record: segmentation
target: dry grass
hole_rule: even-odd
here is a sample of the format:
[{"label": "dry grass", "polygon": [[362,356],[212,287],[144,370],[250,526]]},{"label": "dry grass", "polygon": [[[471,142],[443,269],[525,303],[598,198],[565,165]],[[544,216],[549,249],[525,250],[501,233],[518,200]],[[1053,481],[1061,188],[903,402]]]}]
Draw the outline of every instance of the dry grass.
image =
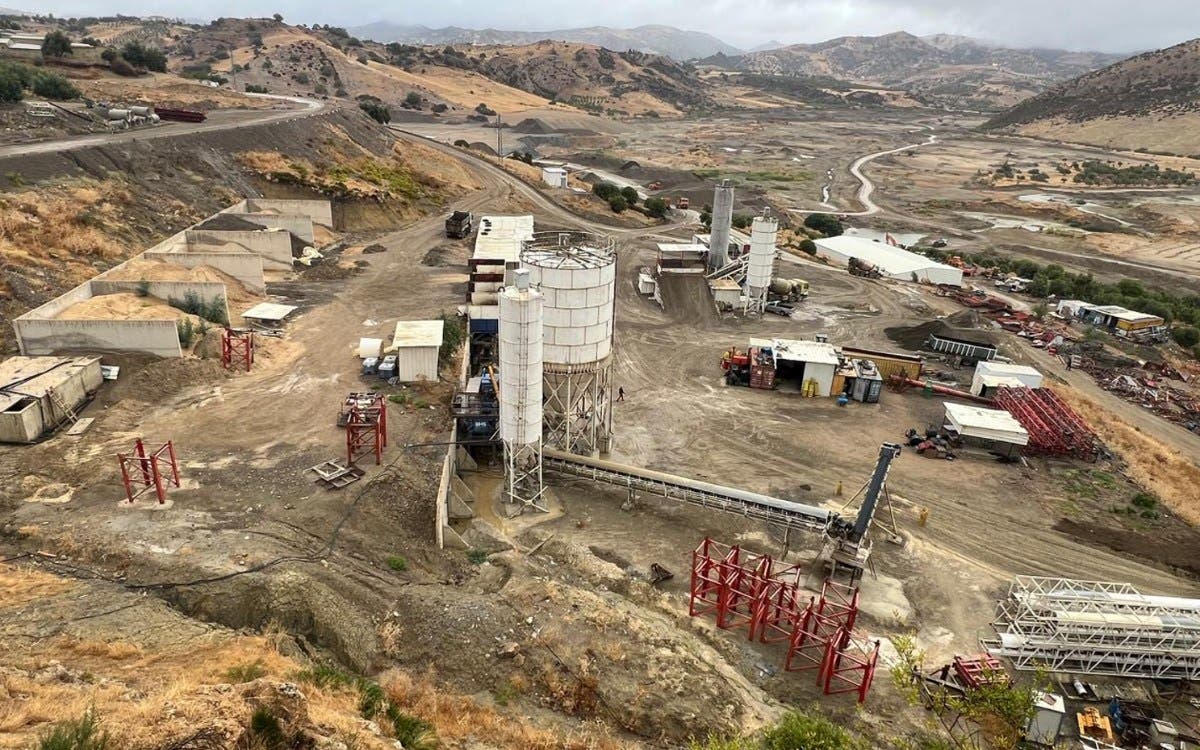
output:
[{"label": "dry grass", "polygon": [[404,673],[388,672],[381,681],[390,699],[400,708],[431,724],[442,742],[455,746],[469,746],[471,739],[491,747],[518,750],[622,750],[631,746],[612,737],[609,732],[599,725],[570,730],[537,727],[525,721],[504,716],[491,707],[480,705],[468,697],[450,694],[437,690],[428,676],[417,679]]},{"label": "dry grass", "polygon": [[1053,389],[1093,427],[1108,447],[1120,455],[1127,465],[1127,474],[1138,484],[1154,493],[1172,511],[1190,524],[1200,524],[1200,497],[1195,489],[1200,486],[1200,468],[1185,457],[1127,423],[1099,404],[1071,389]]},{"label": "dry grass", "polygon": [[43,598],[60,594],[73,588],[73,584],[65,579],[35,570],[0,565],[0,609],[19,605]]}]

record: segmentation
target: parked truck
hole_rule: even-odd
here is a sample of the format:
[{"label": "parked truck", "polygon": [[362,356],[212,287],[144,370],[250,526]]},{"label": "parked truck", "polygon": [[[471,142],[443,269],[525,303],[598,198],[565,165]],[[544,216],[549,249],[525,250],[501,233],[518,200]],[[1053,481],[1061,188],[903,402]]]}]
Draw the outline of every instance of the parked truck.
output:
[{"label": "parked truck", "polygon": [[866,278],[880,278],[882,274],[876,265],[855,257],[848,258],[848,270],[850,274]]},{"label": "parked truck", "polygon": [[460,239],[465,238],[470,235],[473,225],[473,216],[471,212],[463,211],[455,211],[446,219],[445,226],[445,233],[448,238]]}]

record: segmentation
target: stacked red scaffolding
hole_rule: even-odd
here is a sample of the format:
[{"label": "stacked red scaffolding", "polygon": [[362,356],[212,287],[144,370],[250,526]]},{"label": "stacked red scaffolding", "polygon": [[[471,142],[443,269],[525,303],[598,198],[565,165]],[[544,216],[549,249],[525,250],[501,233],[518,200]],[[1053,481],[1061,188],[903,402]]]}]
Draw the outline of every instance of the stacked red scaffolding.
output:
[{"label": "stacked red scaffolding", "polygon": [[387,446],[386,403],[382,394],[371,393],[369,394],[353,394],[360,397],[349,407],[346,424],[347,460],[350,465],[354,465],[359,457],[374,454],[377,466],[381,463],[383,449]]},{"label": "stacked red scaffolding", "polygon": [[855,692],[860,703],[864,701],[874,675],[879,653],[879,644],[856,636],[853,630],[857,615],[858,595],[857,589],[826,580],[818,598],[804,592],[800,584],[801,569],[797,566],[781,564],[767,555],[750,552],[736,545],[724,545],[706,537],[692,555],[691,597],[689,611],[691,615],[714,614],[717,626],[726,629],[745,626],[749,639],[765,643],[788,642],[785,670],[816,669],[818,683],[826,695]]},{"label": "stacked red scaffolding", "polygon": [[1095,435],[1077,414],[1052,391],[1044,388],[999,387],[994,398],[996,405],[1012,414],[1029,434],[1029,449],[1045,455],[1070,455],[1087,460],[1095,460],[1100,446]]}]

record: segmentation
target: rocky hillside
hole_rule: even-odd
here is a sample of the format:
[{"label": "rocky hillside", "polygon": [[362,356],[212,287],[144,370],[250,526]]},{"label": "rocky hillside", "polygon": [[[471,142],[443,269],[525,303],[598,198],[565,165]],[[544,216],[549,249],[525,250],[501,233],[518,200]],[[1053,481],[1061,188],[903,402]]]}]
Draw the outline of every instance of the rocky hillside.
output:
[{"label": "rocky hillside", "polygon": [[967,38],[944,35],[921,38],[903,31],[876,37],[842,37],[815,44],[795,45],[733,57],[717,56],[704,60],[704,64],[761,74],[780,75],[824,76],[906,89],[931,105],[975,109],[998,109],[1035,94],[1049,84],[1088,71],[1112,61],[1116,56],[1093,53],[1075,53],[1058,50],[1017,50],[998,47]]},{"label": "rocky hillside", "polygon": [[987,124],[988,128],[1028,124],[1041,120],[1062,119],[1072,122],[1085,122],[1105,117],[1124,116],[1147,117],[1179,114],[1200,111],[1200,38],[1168,48],[1135,56],[1100,70],[1086,74],[1057,86],[994,117]]},{"label": "rocky hillside", "polygon": [[417,45],[464,44],[522,46],[545,40],[579,43],[603,47],[614,50],[632,50],[671,57],[677,60],[687,60],[706,57],[716,54],[737,55],[740,50],[706,33],[685,30],[663,25],[645,25],[627,29],[613,28],[604,26],[529,32],[488,29],[472,29],[456,27],[433,28],[417,25],[403,25],[385,21],[381,21],[348,30],[357,37],[383,42],[395,42]]}]

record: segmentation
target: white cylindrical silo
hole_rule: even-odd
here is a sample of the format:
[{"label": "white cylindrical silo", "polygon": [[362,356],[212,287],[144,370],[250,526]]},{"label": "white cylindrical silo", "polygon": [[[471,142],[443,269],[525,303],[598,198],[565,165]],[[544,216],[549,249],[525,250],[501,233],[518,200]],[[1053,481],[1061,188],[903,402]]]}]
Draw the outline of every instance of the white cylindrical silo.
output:
[{"label": "white cylindrical silo", "polygon": [[544,418],[547,442],[559,448],[580,453],[608,452],[611,433],[611,381],[616,259],[615,244],[611,238],[580,232],[548,232],[537,234],[523,246],[521,262],[544,297],[543,336]]},{"label": "white cylindrical silo", "polygon": [[709,246],[709,270],[716,270],[725,266],[729,261],[729,247],[734,201],[734,192],[732,184],[729,180],[722,180],[716,187],[714,192],[713,207],[711,218],[711,230]]},{"label": "white cylindrical silo", "polygon": [[747,309],[756,307],[760,312],[765,305],[773,274],[776,255],[776,242],[778,226],[778,221],[765,210],[763,215],[755,218],[752,224],[751,240],[747,263],[746,285]]},{"label": "white cylindrical silo", "polygon": [[500,436],[503,443],[507,469],[507,501],[518,506],[531,506],[545,510],[540,501],[542,494],[541,447],[543,424],[543,294],[531,287],[529,271],[517,270],[513,272],[513,284],[504,288],[499,294]]}]

